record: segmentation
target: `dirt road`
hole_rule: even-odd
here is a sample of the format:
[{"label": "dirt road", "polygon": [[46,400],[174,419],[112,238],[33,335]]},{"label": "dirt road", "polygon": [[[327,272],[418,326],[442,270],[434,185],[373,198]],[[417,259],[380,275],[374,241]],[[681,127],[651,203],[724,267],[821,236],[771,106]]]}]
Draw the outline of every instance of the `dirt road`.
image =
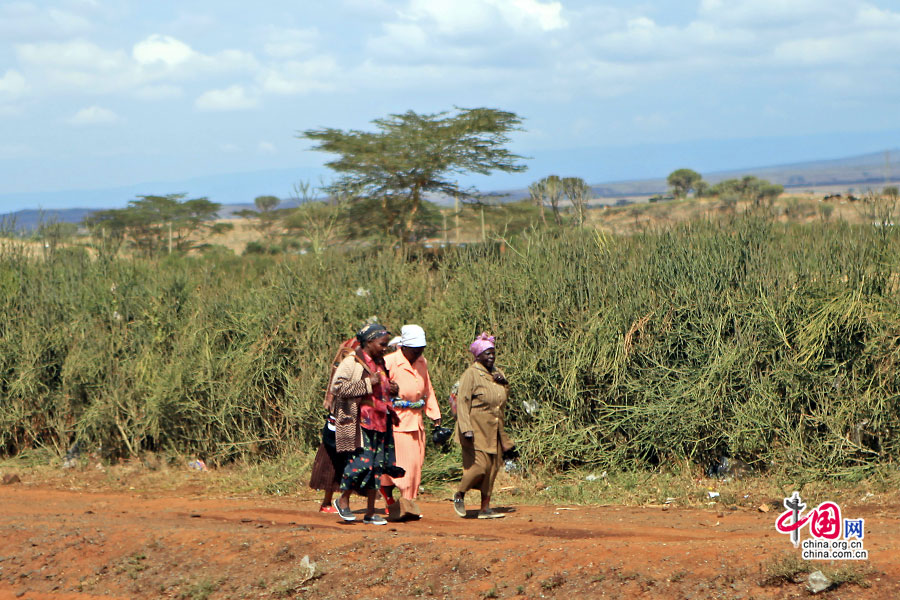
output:
[{"label": "dirt road", "polygon": [[[0,485],[0,599],[77,600],[93,598],[393,598],[426,597],[449,598],[782,598],[807,596],[803,582],[762,583],[773,574],[772,559],[799,557],[787,538],[773,529],[777,511],[664,508],[518,506],[503,518],[491,521],[455,517],[449,502],[422,502],[423,520],[379,526],[340,523],[334,515],[319,513],[317,501],[262,497],[211,497],[207,494],[125,493],[70,491],[35,485]],[[845,516],[865,519],[865,544],[870,560],[855,564],[856,570],[867,569],[862,586],[851,582],[815,596],[829,598],[900,598],[900,511],[897,506],[843,507]],[[301,565],[304,555],[316,564],[313,572]]]}]

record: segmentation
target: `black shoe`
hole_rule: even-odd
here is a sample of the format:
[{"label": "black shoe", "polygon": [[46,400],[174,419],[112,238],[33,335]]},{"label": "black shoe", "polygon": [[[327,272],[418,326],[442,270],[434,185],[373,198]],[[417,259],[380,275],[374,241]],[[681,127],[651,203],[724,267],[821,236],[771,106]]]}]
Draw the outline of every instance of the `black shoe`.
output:
[{"label": "black shoe", "polygon": [[332,501],[332,504],[337,511],[339,515],[343,520],[348,522],[352,522],[356,520],[355,516],[349,508],[344,508],[340,506],[337,499]]},{"label": "black shoe", "polygon": [[363,523],[367,524],[378,525],[384,525],[388,523],[382,516],[377,514],[373,514],[372,516],[367,516],[363,518]]},{"label": "black shoe", "polygon": [[453,504],[454,510],[459,517],[466,517],[466,511],[464,497],[454,497]]}]

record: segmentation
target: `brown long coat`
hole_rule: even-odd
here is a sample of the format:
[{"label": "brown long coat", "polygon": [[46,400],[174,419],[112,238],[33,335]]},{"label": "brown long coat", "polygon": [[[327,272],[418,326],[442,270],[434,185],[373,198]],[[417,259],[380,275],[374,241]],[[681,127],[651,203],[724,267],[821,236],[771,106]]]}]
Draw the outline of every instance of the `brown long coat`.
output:
[{"label": "brown long coat", "polygon": [[469,431],[474,432],[474,449],[491,454],[498,454],[514,446],[504,430],[504,410],[508,395],[507,386],[498,384],[484,366],[475,361],[461,376],[457,397],[457,420],[456,431],[458,439],[462,442],[462,433]]}]

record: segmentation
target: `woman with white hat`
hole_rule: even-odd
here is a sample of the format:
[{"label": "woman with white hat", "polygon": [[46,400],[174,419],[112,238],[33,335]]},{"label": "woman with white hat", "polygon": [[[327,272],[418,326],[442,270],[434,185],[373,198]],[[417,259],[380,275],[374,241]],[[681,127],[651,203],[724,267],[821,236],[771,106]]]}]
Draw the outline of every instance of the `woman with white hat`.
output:
[{"label": "woman with white hat", "polygon": [[[394,441],[397,465],[406,471],[403,477],[382,476],[382,490],[392,516],[420,516],[419,510],[415,503],[421,479],[421,473],[424,462],[426,441],[423,415],[433,421],[435,428],[441,425],[441,413],[428,371],[428,363],[423,355],[426,345],[426,339],[424,329],[417,325],[409,324],[402,327],[400,336],[390,340],[389,345],[398,345],[400,350],[384,356],[390,382],[397,382],[400,391],[393,400],[393,407],[399,418],[399,424],[393,427]],[[397,506],[392,496],[393,487],[399,488],[401,495],[401,506]]]}]

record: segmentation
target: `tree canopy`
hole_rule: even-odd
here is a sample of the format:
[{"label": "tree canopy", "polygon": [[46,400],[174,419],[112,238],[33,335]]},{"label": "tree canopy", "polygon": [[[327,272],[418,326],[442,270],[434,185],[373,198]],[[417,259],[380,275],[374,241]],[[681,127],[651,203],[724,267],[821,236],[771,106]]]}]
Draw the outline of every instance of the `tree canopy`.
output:
[{"label": "tree canopy", "polygon": [[702,180],[702,176],[694,170],[686,168],[682,168],[674,171],[668,175],[667,182],[672,189],[673,195],[677,198],[685,198],[690,191]]},{"label": "tree canopy", "polygon": [[774,184],[764,179],[760,179],[755,176],[746,176],[740,179],[731,179],[720,182],[710,189],[713,194],[723,198],[730,198],[750,202],[755,206],[769,206],[785,190],[781,184]]},{"label": "tree canopy", "polygon": [[199,198],[182,201],[186,194],[171,194],[163,196],[144,195],[132,200],[126,208],[105,210],[93,213],[85,220],[85,224],[93,230],[102,232],[103,237],[108,236],[129,241],[138,249],[150,254],[158,252],[164,248],[182,250],[188,250],[192,245],[191,235],[215,217],[222,205],[210,201],[206,198]]},{"label": "tree canopy", "polygon": [[297,136],[317,142],[313,149],[340,155],[326,164],[340,175],[327,189],[328,193],[354,198],[356,203],[378,208],[383,220],[383,230],[386,234],[404,239],[416,235],[425,194],[436,193],[459,197],[464,200],[478,197],[474,189],[461,187],[453,176],[465,173],[488,174],[494,171],[519,172],[526,170],[526,166],[518,162],[524,158],[506,149],[511,132],[520,130],[521,120],[515,113],[487,108],[464,109],[458,108],[452,113],[421,114],[411,111],[374,120],[375,132],[329,128],[308,130]]}]

